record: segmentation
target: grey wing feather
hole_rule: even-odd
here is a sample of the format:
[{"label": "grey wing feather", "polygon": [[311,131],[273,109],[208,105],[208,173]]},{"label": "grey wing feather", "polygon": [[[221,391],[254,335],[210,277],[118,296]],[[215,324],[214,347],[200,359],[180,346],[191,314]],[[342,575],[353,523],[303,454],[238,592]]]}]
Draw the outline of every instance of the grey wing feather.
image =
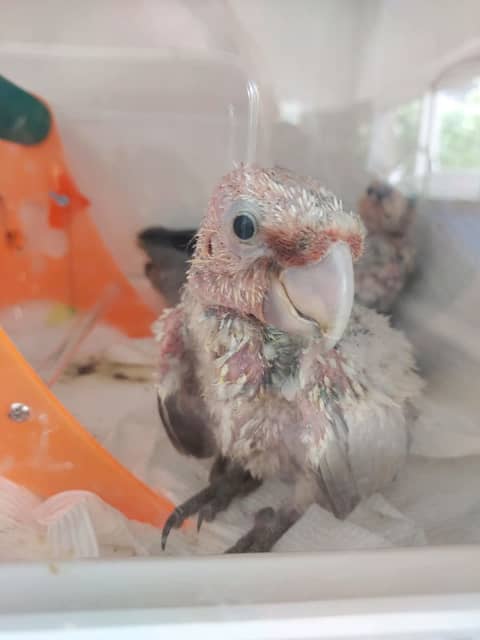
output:
[{"label": "grey wing feather", "polygon": [[348,427],[339,407],[329,406],[329,413],[331,420],[329,425],[328,444],[318,466],[318,483],[332,511],[336,517],[342,519],[349,515],[359,500],[359,496],[355,478],[350,464],[348,443],[349,439]]},{"label": "grey wing feather", "polygon": [[179,452],[199,458],[207,458],[213,456],[216,452],[216,446],[212,431],[210,427],[211,420],[206,409],[204,401],[201,395],[198,383],[193,372],[193,363],[189,368],[183,357],[182,366],[183,372],[174,390],[169,390],[164,393],[159,388],[158,397],[158,406],[160,417],[171,442]]}]

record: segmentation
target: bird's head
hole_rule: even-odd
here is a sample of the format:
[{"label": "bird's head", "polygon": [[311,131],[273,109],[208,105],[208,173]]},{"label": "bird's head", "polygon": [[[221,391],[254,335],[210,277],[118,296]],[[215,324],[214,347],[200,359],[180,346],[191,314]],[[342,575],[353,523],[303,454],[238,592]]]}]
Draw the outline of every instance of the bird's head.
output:
[{"label": "bird's head", "polygon": [[369,233],[376,233],[381,232],[393,234],[397,234],[404,233],[412,222],[415,205],[415,199],[406,197],[397,189],[385,182],[374,180],[370,184],[358,203],[358,211]]},{"label": "bird's head", "polygon": [[293,335],[322,338],[327,349],[332,348],[342,335],[350,317],[354,294],[353,260],[362,255],[364,228],[359,216],[344,211],[341,202],[313,179],[299,177],[284,169],[265,169],[241,166],[225,177],[214,192],[198,235],[196,249],[189,273],[187,289],[206,306],[225,308],[244,316],[254,317],[261,323]]}]

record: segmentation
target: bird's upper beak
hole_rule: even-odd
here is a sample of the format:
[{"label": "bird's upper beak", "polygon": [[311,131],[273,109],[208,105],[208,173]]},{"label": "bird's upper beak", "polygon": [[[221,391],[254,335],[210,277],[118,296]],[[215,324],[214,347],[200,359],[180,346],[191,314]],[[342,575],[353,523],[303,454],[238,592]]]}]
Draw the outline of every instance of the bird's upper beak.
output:
[{"label": "bird's upper beak", "polygon": [[288,333],[308,337],[318,336],[323,339],[326,352],[332,348],[342,336],[350,318],[354,296],[354,279],[352,255],[349,246],[342,242],[336,242],[330,248],[326,256],[317,262],[298,267],[289,267],[282,270],[278,276],[273,277],[264,302],[264,319],[266,323]]}]

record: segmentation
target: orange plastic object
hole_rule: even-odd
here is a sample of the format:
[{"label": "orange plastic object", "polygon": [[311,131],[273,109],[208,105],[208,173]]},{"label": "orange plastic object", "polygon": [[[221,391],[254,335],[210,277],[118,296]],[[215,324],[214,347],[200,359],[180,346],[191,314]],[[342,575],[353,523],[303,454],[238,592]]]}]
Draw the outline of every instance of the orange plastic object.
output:
[{"label": "orange plastic object", "polygon": [[[32,300],[58,301],[83,311],[91,308],[108,285],[116,285],[120,290],[116,300],[106,312],[103,320],[117,327],[131,337],[142,337],[150,335],[150,328],[156,314],[146,305],[118,267],[102,241],[88,212],[89,201],[78,189],[66,165],[60,137],[55,123],[52,119],[51,131],[41,143],[30,146],[0,140],[0,308]],[[34,222],[36,213],[48,211],[48,228],[65,232],[67,241],[67,249],[61,257],[48,255],[38,248],[38,232],[23,227],[21,212],[29,206]]]},{"label": "orange plastic object", "polygon": [[[0,330],[0,474],[44,497],[68,490],[84,490],[93,492],[109,504],[124,513],[128,518],[161,527],[174,506],[165,498],[149,489],[118,462],[71,416],[31,369],[4,332]],[[9,416],[11,405],[16,402],[22,403],[30,407],[30,417],[23,422],[15,422]]]}]

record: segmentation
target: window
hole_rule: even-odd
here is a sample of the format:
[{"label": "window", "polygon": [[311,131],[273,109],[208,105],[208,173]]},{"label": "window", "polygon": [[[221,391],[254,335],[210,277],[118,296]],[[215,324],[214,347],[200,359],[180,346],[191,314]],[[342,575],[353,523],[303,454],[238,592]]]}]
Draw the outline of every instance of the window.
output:
[{"label": "window", "polygon": [[442,76],[421,99],[417,99],[381,114],[376,118],[369,162],[369,169],[383,176],[406,190],[421,192],[428,197],[452,200],[480,201],[480,59],[474,59],[457,65]]},{"label": "window", "polygon": [[391,110],[379,114],[374,120],[371,145],[368,164],[371,171],[408,190],[416,190],[418,143],[420,136],[422,109],[422,101],[418,99]]}]

